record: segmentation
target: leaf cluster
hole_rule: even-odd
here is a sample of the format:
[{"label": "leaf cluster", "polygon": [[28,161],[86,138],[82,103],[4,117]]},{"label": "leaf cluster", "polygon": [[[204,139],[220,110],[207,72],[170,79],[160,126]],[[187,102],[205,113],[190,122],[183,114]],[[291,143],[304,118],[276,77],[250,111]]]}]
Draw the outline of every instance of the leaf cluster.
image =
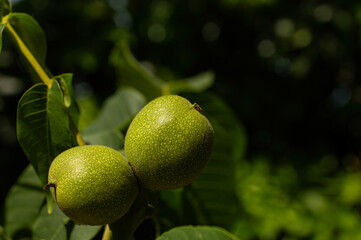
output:
[{"label": "leaf cluster", "polygon": [[[13,13],[9,10],[3,14],[1,30],[6,29],[14,41],[26,63],[35,82],[40,81],[24,93],[18,104],[17,123],[18,140],[31,165],[26,168],[6,197],[4,233],[11,238],[30,237],[37,239],[92,239],[102,227],[91,227],[74,225],[55,205],[49,193],[45,194],[40,187],[47,184],[48,170],[53,159],[61,152],[76,145],[89,144],[107,145],[122,152],[126,130],[135,114],[149,101],[164,94],[199,93],[211,86],[214,80],[214,74],[209,71],[190,78],[173,81],[165,81],[149,72],[132,55],[127,41],[121,39],[110,53],[110,64],[116,68],[124,81],[119,89],[105,101],[96,118],[78,132],[79,121],[86,116],[81,115],[72,86],[72,74],[63,74],[54,77],[45,67],[46,43],[44,34],[38,23],[29,15],[22,13]],[[231,218],[224,218],[222,204],[226,201],[230,202],[229,208],[236,207],[233,188],[228,188],[226,195],[224,186],[231,186],[234,179],[234,166],[236,159],[242,155],[233,147],[223,150],[220,139],[215,145],[215,156],[208,169],[201,178],[182,192],[154,193],[154,203],[158,208],[160,214],[153,218],[162,232],[176,226],[185,225],[191,221],[195,224],[214,224],[221,223],[226,226]],[[216,112],[206,112],[220,137],[229,137],[225,125],[219,117],[229,115],[226,119],[238,128],[233,134],[236,143],[244,144],[241,127],[227,106],[214,94],[199,95],[198,102],[207,105]],[[222,239],[227,236],[230,240],[236,238],[222,229],[185,227],[168,232],[166,236],[177,236],[180,232],[201,237],[209,235],[216,239]],[[193,216],[178,216],[166,214],[165,209],[179,210],[185,206],[185,213],[189,213],[198,207],[199,202],[204,202],[204,207]],[[223,191],[222,198],[215,198],[209,194],[210,189],[204,187],[211,181],[217,181],[218,177],[222,185],[213,185],[214,191]],[[171,205],[163,202],[174,194],[181,198],[180,205]],[[227,166],[219,173],[215,169],[223,166]],[[178,218],[166,220],[169,216]],[[182,205],[190,202],[189,206]]]},{"label": "leaf cluster", "polygon": [[[242,111],[249,122],[258,127],[262,122],[259,116],[271,115],[272,111],[284,111],[284,119],[276,119],[278,125],[298,123],[299,132],[304,131],[306,123],[298,119],[303,109],[296,108],[304,98],[297,98],[289,103],[285,109],[280,108],[279,101],[288,101],[293,93],[306,95],[316,83],[300,85],[298,81],[312,71],[312,65],[319,69],[316,79],[334,74],[333,69],[325,69],[316,60],[323,62],[325,58],[335,61],[347,54],[335,55],[335,49],[341,40],[332,35],[318,33],[319,25],[315,24],[314,31],[307,32],[307,21],[303,19],[288,38],[268,30],[260,31],[265,42],[257,36],[244,37],[243,32],[235,37],[229,26],[224,26],[224,31],[232,32],[232,39],[220,52],[230,58],[220,60],[226,70],[237,69],[217,77],[228,83],[226,77],[232,77],[238,82],[245,78],[251,79],[243,90],[232,89],[242,101],[233,102],[233,109],[218,96],[209,90],[216,77],[212,71],[203,72],[191,77],[178,79],[171,73],[155,74],[154,66],[137,60],[130,48],[130,36],[119,30],[112,32],[114,45],[109,55],[109,66],[114,70],[119,86],[108,96],[100,107],[94,103],[95,92],[83,99],[73,93],[71,74],[52,75],[45,65],[46,55],[46,39],[38,23],[27,14],[13,13],[8,0],[0,0],[0,50],[2,46],[2,35],[8,33],[12,36],[35,83],[20,99],[18,113],[18,139],[31,163],[8,193],[4,210],[4,226],[0,228],[0,239],[32,238],[37,239],[101,239],[101,227],[95,228],[75,225],[58,210],[40,188],[46,183],[47,170],[53,158],[60,152],[79,143],[79,135],[88,144],[103,144],[122,151],[127,128],[134,115],[149,101],[163,94],[180,94],[201,105],[207,118],[211,121],[216,133],[214,151],[209,165],[198,179],[188,186],[179,190],[150,193],[150,202],[159,210],[153,217],[138,228],[137,240],[161,235],[159,239],[237,239],[338,239],[361,239],[360,199],[361,177],[356,169],[360,167],[356,156],[348,156],[344,161],[351,169],[336,172],[338,160],[331,154],[316,160],[297,153],[275,165],[276,159],[263,155],[245,159],[246,150],[255,146],[274,146],[266,150],[281,149],[288,152],[293,150],[288,143],[298,135],[293,132],[286,134],[287,143],[272,139],[262,131],[251,136],[252,142],[248,147],[246,132],[235,113]],[[260,28],[258,21],[270,22],[267,26],[272,29],[282,23],[297,23],[292,18],[278,19],[275,23],[266,18],[274,15],[271,5],[278,1],[259,1],[223,0],[217,6],[233,8],[241,6],[245,8],[245,20],[252,21],[251,28]],[[169,17],[162,10],[174,7],[182,8],[182,4],[169,1],[156,1],[151,8],[151,16],[142,18],[144,22],[139,22],[139,30],[146,23],[168,27],[168,33],[172,33],[172,29],[187,26],[177,32],[195,34],[189,28],[194,18],[185,18],[181,21],[166,22]],[[256,62],[249,54],[255,38],[258,42],[258,51],[270,73],[256,75],[251,65]],[[181,62],[178,72],[197,61],[179,47],[188,44],[183,42],[173,48],[180,52],[180,60],[168,63],[172,67]],[[341,35],[348,41],[347,13],[335,9],[335,22]],[[313,44],[307,46],[297,41],[297,36],[314,34]],[[248,6],[268,6],[260,10],[269,13],[254,20],[254,9]],[[277,53],[264,52],[262,43],[276,44]],[[159,45],[149,52],[158,51],[158,55],[170,57],[174,52],[161,51]],[[308,109],[316,105],[312,96],[302,106]],[[322,105],[321,113],[326,116],[322,124],[328,124],[330,116]],[[273,92],[279,88],[286,93],[286,100]],[[95,8],[100,15],[102,10],[89,3],[85,14]],[[348,115],[356,115],[357,107],[350,106]],[[287,17],[290,11],[309,11],[294,8],[283,10]],[[240,59],[238,46],[243,44],[244,58]],[[195,3],[190,5],[194,11],[200,11],[201,7]],[[333,95],[329,98],[332,104],[341,104]],[[262,121],[273,127],[272,118],[267,118]],[[291,74],[292,83],[280,82]],[[267,77],[267,81],[260,82],[255,76]],[[230,10],[229,21],[233,21],[234,12]],[[34,71],[36,63],[43,71]],[[295,159],[300,159],[301,164],[293,165]],[[308,1],[304,6],[307,10],[312,4]],[[318,44],[324,48],[311,51]],[[310,145],[319,139],[309,138]],[[140,9],[135,14],[142,14],[147,11]],[[96,57],[88,58],[90,66]],[[297,91],[290,91],[288,86],[293,86]],[[202,224],[209,227],[189,227]],[[332,115],[342,123],[343,118]],[[84,71],[90,68],[84,63]],[[219,80],[214,86],[220,88]],[[214,42],[206,45],[214,47]],[[311,132],[306,129],[305,135]]]}]

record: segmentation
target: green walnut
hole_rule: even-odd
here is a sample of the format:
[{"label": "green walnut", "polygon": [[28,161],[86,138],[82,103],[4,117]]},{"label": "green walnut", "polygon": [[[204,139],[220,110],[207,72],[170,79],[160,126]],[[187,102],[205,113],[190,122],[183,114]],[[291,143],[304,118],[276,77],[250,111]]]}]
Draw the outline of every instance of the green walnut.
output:
[{"label": "green walnut", "polygon": [[193,181],[201,172],[208,163],[212,150],[214,139],[214,132],[210,123],[206,117],[200,113],[201,108],[196,104],[192,104],[185,98],[175,95],[170,95],[157,98],[146,105],[135,117],[130,125],[125,138],[125,155],[132,166],[141,185],[145,188],[153,190],[168,190],[183,187]]},{"label": "green walnut", "polygon": [[77,223],[87,225],[104,225],[115,221],[120,218],[129,210],[139,191],[137,181],[133,172],[127,160],[118,152],[108,147],[95,145],[88,145],[86,146],[79,146],[66,150],[55,158],[50,166],[48,178],[49,183],[45,186],[50,188],[50,190],[59,207],[63,212],[66,215]]}]

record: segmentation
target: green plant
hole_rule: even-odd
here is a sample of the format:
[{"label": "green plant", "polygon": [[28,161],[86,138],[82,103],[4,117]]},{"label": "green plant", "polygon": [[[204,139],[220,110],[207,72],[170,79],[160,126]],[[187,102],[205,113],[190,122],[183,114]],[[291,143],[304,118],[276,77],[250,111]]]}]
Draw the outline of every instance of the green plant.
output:
[{"label": "green plant", "polygon": [[207,118],[200,113],[201,109],[197,104],[192,104],[186,99],[182,97],[174,95],[169,95],[157,98],[144,107],[135,117],[129,127],[125,140],[125,153],[143,187],[154,190],[166,190],[179,188],[183,187],[193,181],[201,172],[208,162],[212,150],[214,137],[213,129]]},{"label": "green plant", "polygon": [[[103,193],[69,180],[77,175],[70,172],[78,170],[73,163],[71,167],[64,167],[63,163],[72,158],[65,155],[85,149],[88,154],[94,146],[86,147],[82,145],[104,145],[120,151],[124,148],[124,134],[135,115],[151,100],[162,95],[196,92],[200,93],[212,84],[214,77],[213,72],[205,72],[191,78],[174,81],[165,81],[147,72],[131,54],[126,39],[119,39],[110,55],[110,63],[121,71],[123,78],[128,79],[124,85],[108,98],[96,119],[80,130],[81,122],[86,117],[79,109],[78,102],[73,91],[72,74],[67,73],[53,76],[45,65],[46,51],[46,39],[41,27],[32,17],[24,13],[13,13],[10,1],[2,0],[0,4],[0,50],[2,46],[2,35],[4,31],[9,34],[24,60],[29,72],[36,84],[26,91],[19,101],[17,117],[17,130],[18,140],[31,165],[26,168],[7,196],[5,207],[5,227],[0,233],[2,238],[67,239],[91,239],[98,235],[99,230],[104,229],[103,240],[132,238],[139,225],[146,219],[151,218],[156,230],[155,236],[159,236],[164,232],[169,230],[166,237],[179,235],[179,232],[200,236],[207,234],[217,236],[213,239],[237,239],[224,229],[206,226],[200,227],[183,227],[171,230],[174,227],[192,223],[206,225],[215,223],[203,221],[203,213],[199,213],[194,222],[190,216],[184,221],[167,220],[168,217],[174,217],[174,213],[167,214],[166,209],[177,201],[167,201],[174,194],[180,196],[186,203],[190,203],[189,209],[197,208],[193,200],[223,202],[218,199],[199,199],[208,195],[202,193],[201,185],[188,186],[189,190],[181,189],[184,193],[166,191],[162,193],[150,192],[136,189],[134,179],[129,184],[123,181],[118,184],[127,184],[126,190],[133,189],[127,198],[125,206],[117,206],[113,205],[108,215],[102,219],[104,211],[109,211],[109,206],[103,208],[102,215],[95,211],[69,210],[70,203],[78,201],[89,204],[93,208],[94,195]],[[185,177],[185,181],[178,187],[190,182],[200,171],[208,160],[213,140],[213,132],[207,120],[195,110],[191,109],[196,118],[201,118],[201,132],[205,131],[206,141],[204,156],[200,155],[201,163],[191,177]],[[203,95],[203,104],[220,104],[216,109],[224,111],[231,116],[225,104],[214,95]],[[105,167],[95,163],[93,158],[86,165],[97,173],[91,176],[91,182],[100,174],[105,174],[100,169]],[[105,178],[105,183],[95,182],[107,190],[109,181],[113,181],[115,173]],[[217,209],[212,210],[215,204],[211,204],[202,209],[217,217]],[[70,218],[85,224],[107,224],[104,228],[100,226],[86,226],[75,224]],[[46,186],[53,192],[54,198],[50,195],[50,191],[40,192],[41,186]],[[81,193],[85,192],[92,193],[88,199]],[[223,165],[214,160],[211,165]],[[154,204],[158,210],[157,214],[150,203]],[[62,183],[67,190],[65,195],[62,189]],[[218,124],[220,137],[223,130]],[[221,173],[221,180],[228,179]],[[197,143],[197,138],[193,136],[193,143]],[[213,114],[213,120],[217,118],[217,114]],[[228,224],[224,220],[219,224]],[[114,193],[117,198],[120,193]],[[60,208],[54,202],[55,198]],[[201,177],[196,181],[203,181]],[[92,157],[79,160],[91,159]],[[65,216],[60,209],[64,210]]]},{"label": "green plant", "polygon": [[103,225],[114,222],[124,215],[130,208],[138,193],[138,187],[136,178],[126,159],[118,152],[108,147],[95,145],[88,145],[71,148],[58,155],[53,161],[49,170],[49,183],[45,186],[49,187],[55,200],[59,207],[66,215],[79,224],[92,225]]}]

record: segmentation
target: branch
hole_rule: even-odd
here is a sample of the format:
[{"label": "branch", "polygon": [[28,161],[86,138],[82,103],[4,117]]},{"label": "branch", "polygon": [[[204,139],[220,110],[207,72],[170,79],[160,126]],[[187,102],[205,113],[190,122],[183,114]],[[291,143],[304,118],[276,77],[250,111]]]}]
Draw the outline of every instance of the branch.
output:
[{"label": "branch", "polygon": [[79,146],[81,146],[86,145],[86,144],[83,139],[80,133],[80,132],[77,127],[70,115],[68,111],[68,117],[70,122],[70,126],[72,131],[76,138],[76,140]]},{"label": "branch", "polygon": [[141,190],[141,191],[137,198],[133,204],[129,212],[116,222],[111,224],[106,225],[102,240],[127,240],[131,239],[134,233],[138,227],[144,220],[149,218],[155,213],[155,209],[152,205],[148,204],[147,198],[145,190]]}]

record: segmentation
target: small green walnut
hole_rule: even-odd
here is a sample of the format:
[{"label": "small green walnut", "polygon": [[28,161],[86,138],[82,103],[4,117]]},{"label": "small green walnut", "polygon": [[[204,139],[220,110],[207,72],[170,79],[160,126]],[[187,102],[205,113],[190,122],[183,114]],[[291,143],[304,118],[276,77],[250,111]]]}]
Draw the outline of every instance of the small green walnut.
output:
[{"label": "small green walnut", "polygon": [[193,181],[201,172],[208,163],[212,150],[214,139],[214,131],[208,119],[200,113],[201,108],[196,104],[192,104],[185,98],[175,95],[170,95],[157,98],[146,105],[136,116],[131,123],[127,132],[125,139],[125,153],[135,172],[138,179],[143,187],[153,190],[168,190],[183,187]]},{"label": "small green walnut", "polygon": [[45,187],[49,187],[53,196],[62,212],[78,224],[93,225],[104,225],[115,221],[120,218],[129,210],[139,191],[136,179],[133,172],[126,159],[118,152],[108,147],[95,145],[89,145],[85,146],[79,146],[66,150],[55,158],[50,166],[48,178],[49,183]]}]

